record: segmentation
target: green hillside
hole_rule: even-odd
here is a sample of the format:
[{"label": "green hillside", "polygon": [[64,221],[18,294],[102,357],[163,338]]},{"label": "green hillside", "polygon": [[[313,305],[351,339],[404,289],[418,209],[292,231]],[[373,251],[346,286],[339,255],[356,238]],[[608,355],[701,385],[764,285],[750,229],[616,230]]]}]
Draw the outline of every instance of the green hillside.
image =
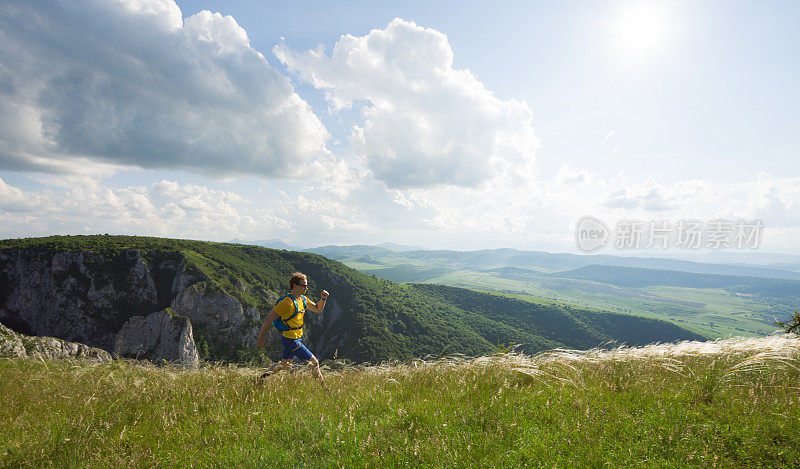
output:
[{"label": "green hillside", "polygon": [[[437,300],[454,305],[458,308],[498,325],[509,325],[515,330],[525,332],[534,336],[543,336],[555,342],[560,342],[571,348],[582,348],[582,344],[615,341],[632,345],[641,345],[663,341],[663,337],[676,336],[686,333],[685,329],[665,321],[592,309],[576,307],[556,302],[533,302],[476,291],[437,285],[413,285]],[[694,334],[695,340],[701,340],[702,336]],[[520,339],[514,343],[524,343]]]},{"label": "green hillside", "polygon": [[[242,304],[255,306],[265,318],[274,299],[285,290],[290,273],[299,270],[309,275],[309,296],[316,299],[322,289],[328,290],[341,311],[339,317],[308,326],[311,337],[327,336],[326,347],[312,350],[323,359],[336,357],[368,362],[458,353],[475,356],[491,353],[501,344],[521,344],[524,352],[533,353],[555,347],[590,348],[610,340],[636,345],[702,337],[667,322],[560,305],[541,305],[462,289],[431,285],[400,284],[363,273],[317,254],[276,250],[246,245],[143,237],[99,236],[62,236],[0,241],[0,249],[23,249],[27,251],[88,251],[98,256],[93,268],[107,270],[113,278],[114,266],[130,250],[140,251],[149,263],[168,256],[185,259],[187,266],[206,278],[213,288],[237,298]],[[208,358],[234,359],[244,356],[241,350],[226,350],[222,344],[214,344],[213,331],[195,331],[198,343],[211,342]],[[12,286],[0,279],[0,311]],[[131,311],[130,314],[147,314],[153,311]],[[170,291],[166,286],[159,286],[159,291]],[[169,303],[165,296],[158,301]]]}]

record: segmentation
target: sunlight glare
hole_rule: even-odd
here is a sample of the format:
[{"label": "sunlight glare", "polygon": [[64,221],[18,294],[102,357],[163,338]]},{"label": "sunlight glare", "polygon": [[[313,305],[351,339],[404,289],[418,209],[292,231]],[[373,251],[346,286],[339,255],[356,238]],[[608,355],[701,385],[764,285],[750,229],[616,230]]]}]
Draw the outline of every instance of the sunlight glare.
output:
[{"label": "sunlight glare", "polygon": [[670,19],[668,13],[662,4],[653,2],[637,2],[627,5],[619,11],[612,23],[612,30],[617,49],[639,56],[651,54],[667,46],[670,34]]}]

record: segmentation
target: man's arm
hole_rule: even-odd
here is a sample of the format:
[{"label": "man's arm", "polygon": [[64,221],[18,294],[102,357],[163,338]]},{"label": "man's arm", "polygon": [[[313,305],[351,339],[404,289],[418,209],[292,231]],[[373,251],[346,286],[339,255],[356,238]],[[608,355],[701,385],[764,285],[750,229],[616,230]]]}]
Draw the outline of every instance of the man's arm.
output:
[{"label": "man's arm", "polygon": [[308,309],[313,312],[318,314],[321,313],[327,301],[326,300],[329,294],[325,289],[321,293],[321,298],[318,302],[314,303],[315,302],[310,302]]},{"label": "man's arm", "polygon": [[274,308],[270,312],[268,316],[262,325],[257,342],[258,347],[263,347],[266,345],[265,340],[265,336],[268,331],[272,326],[273,321],[278,318],[278,315]]}]

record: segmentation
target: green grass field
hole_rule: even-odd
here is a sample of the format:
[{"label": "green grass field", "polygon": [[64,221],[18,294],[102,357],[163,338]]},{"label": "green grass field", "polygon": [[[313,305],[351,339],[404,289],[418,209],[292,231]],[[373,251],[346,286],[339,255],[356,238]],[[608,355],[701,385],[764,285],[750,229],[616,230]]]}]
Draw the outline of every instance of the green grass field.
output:
[{"label": "green grass field", "polygon": [[195,371],[145,367],[124,361],[102,364],[72,361],[0,359],[0,466],[5,467],[505,467],[534,466],[561,467],[658,467],[691,466],[728,467],[790,467],[800,465],[800,338],[767,338],[672,344],[606,351],[570,352],[555,351],[533,357],[509,353],[475,359],[453,358],[432,362],[418,361],[324,371],[328,392],[307,371],[283,372],[259,383],[255,368],[211,366]]}]

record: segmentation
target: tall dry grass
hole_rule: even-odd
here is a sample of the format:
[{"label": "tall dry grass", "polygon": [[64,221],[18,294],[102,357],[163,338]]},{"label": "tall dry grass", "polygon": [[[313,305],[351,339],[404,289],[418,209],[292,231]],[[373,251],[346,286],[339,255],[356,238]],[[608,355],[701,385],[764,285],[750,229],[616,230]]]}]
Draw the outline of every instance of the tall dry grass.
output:
[{"label": "tall dry grass", "polygon": [[125,361],[103,364],[72,361],[0,360],[0,467],[152,467],[156,466],[240,467],[299,467],[450,466],[454,467],[585,466],[672,466],[789,467],[800,463],[796,450],[800,441],[800,338],[777,335],[758,339],[735,338],[716,341],[653,345],[639,348],[606,346],[587,351],[553,350],[532,357],[510,352],[475,358],[457,356],[365,366],[325,366],[328,392],[303,367],[259,381],[257,368],[212,365],[195,371],[148,367]]}]

